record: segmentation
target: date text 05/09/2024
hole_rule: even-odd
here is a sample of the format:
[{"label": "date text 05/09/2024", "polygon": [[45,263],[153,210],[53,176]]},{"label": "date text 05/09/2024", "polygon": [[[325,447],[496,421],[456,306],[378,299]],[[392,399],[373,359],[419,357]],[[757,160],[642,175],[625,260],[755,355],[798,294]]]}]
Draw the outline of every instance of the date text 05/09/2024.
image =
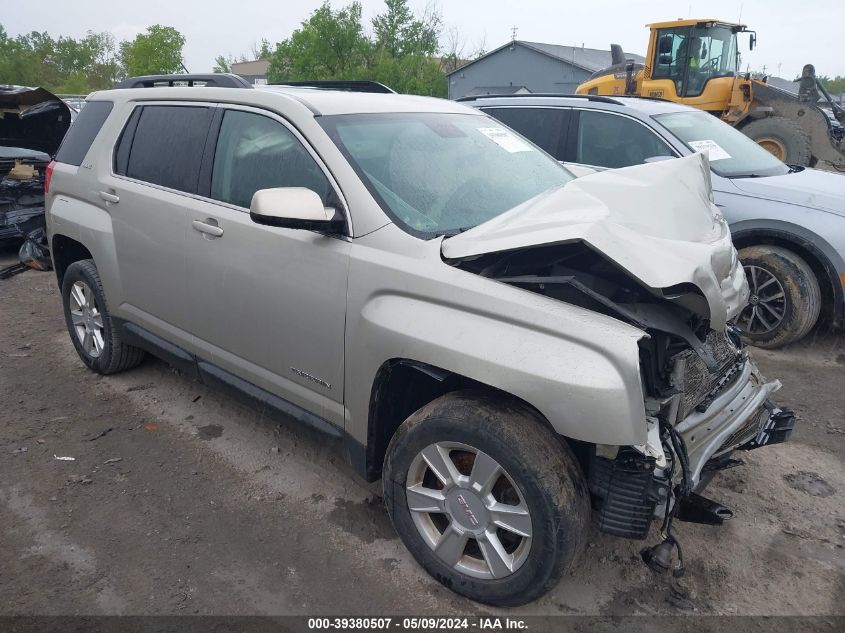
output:
[{"label": "date text 05/09/2024", "polygon": [[420,630],[424,631],[457,630],[472,630],[485,631],[508,630],[524,630],[528,628],[524,620],[518,618],[502,617],[406,617],[399,618],[384,617],[335,617],[331,618],[308,618],[308,626],[309,630],[394,630],[405,631]]}]

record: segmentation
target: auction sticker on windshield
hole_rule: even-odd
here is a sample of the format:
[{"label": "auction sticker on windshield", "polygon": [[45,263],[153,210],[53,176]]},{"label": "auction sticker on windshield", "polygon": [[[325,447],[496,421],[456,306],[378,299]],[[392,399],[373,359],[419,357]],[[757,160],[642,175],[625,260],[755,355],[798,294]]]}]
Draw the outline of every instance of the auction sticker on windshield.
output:
[{"label": "auction sticker on windshield", "polygon": [[534,148],[504,128],[496,127],[479,128],[479,131],[505,150],[512,153],[530,151]]},{"label": "auction sticker on windshield", "polygon": [[713,140],[701,140],[697,141],[688,141],[688,144],[693,150],[703,152],[707,154],[710,161],[714,161],[726,159],[730,159],[731,155],[726,151],[717,143]]}]

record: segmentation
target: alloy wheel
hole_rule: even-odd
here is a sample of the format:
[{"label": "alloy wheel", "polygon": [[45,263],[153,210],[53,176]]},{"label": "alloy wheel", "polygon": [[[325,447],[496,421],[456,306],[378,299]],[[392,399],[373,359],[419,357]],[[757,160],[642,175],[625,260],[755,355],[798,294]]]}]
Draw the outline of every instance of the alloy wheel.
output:
[{"label": "alloy wheel", "polygon": [[99,357],[103,351],[104,345],[104,335],[103,318],[96,301],[93,290],[84,281],[77,281],[72,286],[69,297],[69,306],[72,325],[78,339],[86,354],[93,358]]},{"label": "alloy wheel", "polygon": [[786,313],[786,301],[784,288],[775,276],[767,270],[758,266],[746,265],[744,267],[750,290],[749,302],[739,318],[739,324],[742,329],[749,334],[764,334],[777,328],[783,320]]},{"label": "alloy wheel", "polygon": [[512,478],[498,462],[486,453],[468,445],[454,442],[438,442],[423,449],[415,458],[409,468],[406,484],[406,499],[413,521],[421,536],[442,562],[460,572],[481,579],[500,579],[515,573],[526,561],[531,547],[532,521],[525,499]]}]

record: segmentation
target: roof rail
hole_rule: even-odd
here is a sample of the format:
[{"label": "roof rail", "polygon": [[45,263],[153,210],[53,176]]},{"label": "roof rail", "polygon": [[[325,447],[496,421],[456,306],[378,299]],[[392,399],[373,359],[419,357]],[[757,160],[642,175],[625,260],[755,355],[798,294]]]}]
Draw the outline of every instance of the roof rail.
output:
[{"label": "roof rail", "polygon": [[280,85],[296,87],[309,87],[329,90],[362,92],[377,93],[396,93],[392,89],[378,82],[366,80],[309,80],[307,81],[284,81],[274,85]]},{"label": "roof rail", "polygon": [[580,99],[584,99],[590,101],[620,105],[625,105],[614,98],[597,95],[571,94],[555,93],[525,93],[521,94],[504,94],[498,95],[494,94],[470,96],[461,97],[455,100],[459,102],[468,101],[479,99],[508,98],[554,97],[560,97]]},{"label": "roof rail", "polygon": [[131,77],[119,82],[115,87],[116,89],[162,87],[177,84],[186,84],[191,87],[200,82],[203,86],[210,87],[243,88],[253,88],[251,84],[240,76],[229,73],[211,73],[209,74],[184,74],[154,75]]}]

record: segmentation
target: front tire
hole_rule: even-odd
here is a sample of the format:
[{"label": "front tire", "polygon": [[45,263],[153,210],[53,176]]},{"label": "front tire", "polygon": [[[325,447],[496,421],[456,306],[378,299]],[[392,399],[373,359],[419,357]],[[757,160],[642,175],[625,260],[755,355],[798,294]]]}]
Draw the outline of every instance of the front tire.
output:
[{"label": "front tire", "polygon": [[570,449],[524,404],[482,391],[470,390],[444,395],[410,416],[398,429],[389,446],[383,474],[385,502],[396,531],[416,560],[436,579],[450,589],[477,601],[499,606],[516,606],[532,601],[548,591],[575,560],[585,540],[590,514],[588,492],[582,471]]},{"label": "front tire", "polygon": [[101,374],[112,374],[129,369],[139,364],[145,356],[144,351],[123,342],[119,331],[115,325],[107,308],[102,284],[96,267],[93,260],[76,261],[67,268],[62,283],[62,296],[65,320],[73,344],[81,359],[88,368]]},{"label": "front tire", "polygon": [[821,307],[821,293],[818,281],[809,265],[800,257],[787,249],[776,246],[750,246],[739,251],[738,256],[744,267],[751,292],[749,303],[741,314],[737,322],[747,343],[763,348],[774,349],[798,341],[806,335],[817,322]]}]

